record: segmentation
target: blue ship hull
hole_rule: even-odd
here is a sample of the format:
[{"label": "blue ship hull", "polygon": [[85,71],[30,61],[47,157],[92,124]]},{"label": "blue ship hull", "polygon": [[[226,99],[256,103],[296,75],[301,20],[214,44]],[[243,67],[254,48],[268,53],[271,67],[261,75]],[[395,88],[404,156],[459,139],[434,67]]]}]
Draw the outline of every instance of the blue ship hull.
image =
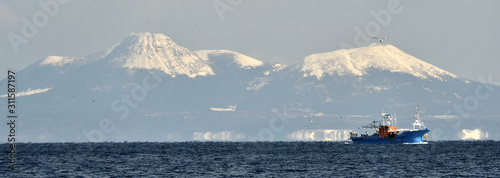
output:
[{"label": "blue ship hull", "polygon": [[423,140],[424,135],[430,131],[427,127],[426,129],[422,130],[412,131],[405,131],[398,134],[393,138],[385,137],[380,137],[377,135],[366,136],[356,137],[350,137],[354,144],[412,144],[425,143]]}]

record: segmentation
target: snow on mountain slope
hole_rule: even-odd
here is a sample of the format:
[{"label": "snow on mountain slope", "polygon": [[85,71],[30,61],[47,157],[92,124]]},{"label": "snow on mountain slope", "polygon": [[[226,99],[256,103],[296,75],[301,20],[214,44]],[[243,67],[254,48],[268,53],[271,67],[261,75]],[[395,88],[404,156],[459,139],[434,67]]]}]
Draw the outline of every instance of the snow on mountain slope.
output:
[{"label": "snow on mountain slope", "polygon": [[44,59],[44,60],[40,62],[40,66],[50,65],[56,67],[61,67],[65,65],[74,63],[75,62],[80,62],[85,57],[76,57],[58,56],[49,56]]},{"label": "snow on mountain slope", "polygon": [[[16,95],[16,97],[27,96],[35,94],[38,94],[46,92],[52,89],[53,88],[34,89],[33,91],[30,87],[27,91],[18,92]],[[0,95],[0,97],[7,97],[8,95],[6,94],[4,95]]]},{"label": "snow on mountain slope", "polygon": [[350,49],[345,49],[310,55],[305,57],[303,66],[301,70],[304,72],[304,77],[312,76],[316,76],[319,80],[326,75],[332,76],[335,75],[341,76],[346,75],[362,76],[368,74],[367,70],[371,68],[393,72],[402,73],[406,73],[422,79],[434,78],[442,81],[449,77],[454,78],[459,78],[453,74],[427,63],[407,54],[395,47],[389,44],[383,45],[373,43],[369,46],[365,47]]},{"label": "snow on mountain slope", "polygon": [[233,57],[231,58],[234,58],[233,62],[239,64],[241,68],[247,69],[254,68],[261,66],[264,64],[263,62],[250,57],[233,51],[225,50],[198,50],[200,51],[195,51],[196,55],[197,55],[201,58],[208,61],[209,60],[211,56],[220,56],[229,55]]},{"label": "snow on mountain slope", "polygon": [[210,67],[207,61],[200,58],[190,50],[178,45],[168,37],[162,34],[153,34],[146,32],[141,33],[131,33],[130,36],[125,39],[106,57],[109,61],[116,64],[120,67],[124,67],[130,69],[155,69],[160,70],[174,77],[177,75],[186,75],[191,78],[194,78],[198,76],[204,76],[215,75],[213,71]]},{"label": "snow on mountain slope", "polygon": [[40,67],[45,66],[51,66],[58,69],[59,72],[62,73],[72,70],[89,63],[97,60],[102,59],[108,55],[113,49],[116,45],[106,50],[103,50],[93,54],[82,57],[78,57],[58,56],[49,56],[39,62],[38,64]]}]

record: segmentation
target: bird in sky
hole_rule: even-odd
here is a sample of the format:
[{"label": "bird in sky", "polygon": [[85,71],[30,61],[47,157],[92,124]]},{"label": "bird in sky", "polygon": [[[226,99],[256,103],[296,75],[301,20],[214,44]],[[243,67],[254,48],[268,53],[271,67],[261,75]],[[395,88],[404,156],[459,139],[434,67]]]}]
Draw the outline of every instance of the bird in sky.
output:
[{"label": "bird in sky", "polygon": [[383,39],[386,39],[390,36],[387,36],[382,38],[376,37],[371,37],[378,40],[379,40],[380,44],[381,43],[385,40]]}]

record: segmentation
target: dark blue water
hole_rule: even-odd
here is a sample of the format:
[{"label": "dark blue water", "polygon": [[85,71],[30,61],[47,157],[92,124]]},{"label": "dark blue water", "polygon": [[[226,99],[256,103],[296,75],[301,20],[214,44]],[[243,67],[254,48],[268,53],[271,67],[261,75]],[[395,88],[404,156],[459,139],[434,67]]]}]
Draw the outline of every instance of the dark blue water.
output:
[{"label": "dark blue water", "polygon": [[431,142],[426,145],[347,145],[342,143],[326,142],[194,142],[172,143],[36,143],[17,144],[17,159],[16,170],[7,169],[8,144],[1,144],[2,154],[0,161],[0,169],[1,177],[68,176],[99,177],[108,176],[112,177],[135,176],[177,176],[188,177],[201,176],[205,177],[222,176],[280,176],[303,176],[310,177],[355,176],[448,176],[452,177],[461,176],[500,177],[500,141],[473,141],[469,142],[455,141],[444,141],[442,142]]}]

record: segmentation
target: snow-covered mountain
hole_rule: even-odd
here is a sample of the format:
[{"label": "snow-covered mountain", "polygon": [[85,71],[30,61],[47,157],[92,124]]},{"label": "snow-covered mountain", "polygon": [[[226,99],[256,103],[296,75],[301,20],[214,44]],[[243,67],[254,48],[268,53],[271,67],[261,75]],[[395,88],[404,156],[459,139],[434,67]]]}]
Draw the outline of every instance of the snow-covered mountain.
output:
[{"label": "snow-covered mountain", "polygon": [[160,70],[173,77],[177,75],[186,75],[191,78],[202,76],[215,75],[207,62],[207,61],[199,57],[190,50],[178,45],[168,37],[162,34],[153,34],[146,32],[142,33],[131,33],[129,37],[122,41],[105,59],[118,65],[118,66],[130,69],[153,69]]},{"label": "snow-covered mountain", "polygon": [[368,69],[375,69],[400,73],[406,73],[422,79],[432,78],[444,81],[448,78],[457,79],[457,76],[439,68],[418,59],[405,53],[392,45],[381,45],[373,42],[370,46],[352,49],[345,49],[323,53],[310,55],[304,58],[304,65],[302,68],[305,77],[310,76],[314,76],[320,79],[325,75],[336,76],[350,75],[359,76],[368,75]]},{"label": "snow-covered mountain", "polygon": [[[49,56],[17,73],[17,79],[23,84],[18,86],[19,113],[22,114],[20,140],[33,142],[56,141],[167,141],[204,140],[284,140],[296,139],[314,140],[314,133],[328,133],[327,139],[346,138],[344,133],[378,118],[377,113],[381,111],[397,111],[402,123],[409,123],[416,103],[420,102],[423,118],[431,129],[442,128],[445,132],[434,139],[457,139],[464,129],[472,130],[479,129],[482,135],[490,131],[489,138],[499,139],[500,135],[492,133],[493,126],[499,125],[492,120],[497,119],[500,95],[495,93],[500,87],[468,81],[410,55],[391,45],[372,44],[366,47],[339,50],[310,55],[299,61],[289,64],[277,63],[269,64],[237,52],[225,50],[207,50],[193,51],[178,45],[165,35],[144,32],[131,34],[117,45],[97,53],[82,57]],[[7,80],[1,80],[0,85],[6,85]],[[0,99],[5,97],[5,93],[0,92]],[[4,105],[6,100],[0,100],[0,105]]]}]

